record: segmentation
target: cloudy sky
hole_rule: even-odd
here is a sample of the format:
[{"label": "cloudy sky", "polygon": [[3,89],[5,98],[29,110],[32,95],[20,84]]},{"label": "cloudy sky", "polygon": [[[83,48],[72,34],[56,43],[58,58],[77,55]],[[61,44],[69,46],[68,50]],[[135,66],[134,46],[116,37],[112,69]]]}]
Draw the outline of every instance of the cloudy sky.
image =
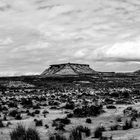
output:
[{"label": "cloudy sky", "polygon": [[0,75],[17,75],[41,73],[45,69],[51,64],[70,62],[83,63],[89,64],[94,70],[101,71],[132,71],[140,69],[140,0],[0,0]]}]

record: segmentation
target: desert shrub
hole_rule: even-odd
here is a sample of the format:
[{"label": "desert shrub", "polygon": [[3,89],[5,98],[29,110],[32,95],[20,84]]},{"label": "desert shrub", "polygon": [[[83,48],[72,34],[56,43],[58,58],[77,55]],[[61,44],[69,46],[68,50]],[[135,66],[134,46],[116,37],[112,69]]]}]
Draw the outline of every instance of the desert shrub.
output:
[{"label": "desert shrub", "polygon": [[50,140],[68,140],[63,136],[58,134],[54,134],[50,136],[49,139]]},{"label": "desert shrub", "polygon": [[65,130],[64,126],[65,128],[65,124],[61,123],[58,123],[55,129],[55,130],[64,131]]},{"label": "desert shrub", "polygon": [[116,106],[112,105],[107,105],[106,108],[109,109],[116,109]]},{"label": "desert shrub", "polygon": [[28,128],[26,131],[25,127],[20,124],[18,124],[18,126],[13,130],[12,131],[11,133],[10,131],[10,139],[13,140],[40,140],[40,138],[39,134],[37,130],[32,128]]},{"label": "desert shrub", "polygon": [[118,116],[115,118],[117,122],[122,122],[122,117],[120,116]]},{"label": "desert shrub", "polygon": [[54,120],[52,124],[53,127],[56,127],[55,130],[59,130],[64,131],[65,129],[64,130],[65,124],[63,123],[59,120]]},{"label": "desert shrub", "polygon": [[35,105],[34,104],[33,109],[41,109],[41,106],[40,108],[39,104]]},{"label": "desert shrub", "polygon": [[11,132],[10,133],[11,140],[16,140],[20,139],[24,140],[26,137],[26,132],[25,128],[21,125],[19,125]]},{"label": "desert shrub", "polygon": [[126,116],[133,117],[137,118],[140,117],[140,113],[135,109],[131,107],[127,107],[127,108],[123,110],[124,115]]},{"label": "desert shrub", "polygon": [[94,137],[97,138],[101,138],[102,136],[102,132],[106,130],[105,129],[104,127],[97,127],[94,132]]},{"label": "desert shrub", "polygon": [[133,128],[133,122],[130,120],[126,120],[123,126],[123,130],[127,130]]},{"label": "desert shrub", "polygon": [[9,116],[16,117],[16,116],[19,112],[16,110],[12,110],[9,112]]},{"label": "desert shrub", "polygon": [[26,131],[25,127],[19,124],[18,125],[14,130],[11,131],[13,132],[10,132],[10,136],[11,140],[26,140]]},{"label": "desert shrub", "polygon": [[0,121],[0,128],[4,127],[4,125],[1,119]]},{"label": "desert shrub", "polygon": [[69,140],[82,140],[82,135],[81,131],[77,129],[73,129],[70,133]]},{"label": "desert shrub", "polygon": [[34,120],[35,122],[35,126],[43,126],[43,124],[42,120],[38,120],[36,119]]},{"label": "desert shrub", "polygon": [[59,102],[55,101],[50,101],[47,103],[51,106],[59,106],[61,104]]},{"label": "desert shrub", "polygon": [[69,109],[73,110],[75,107],[74,103],[67,103],[64,107],[65,109]]},{"label": "desert shrub", "polygon": [[54,120],[53,121],[53,122],[52,126],[56,126],[59,122],[60,123],[67,125],[71,123],[70,118],[69,120],[66,116],[66,118],[58,118]]},{"label": "desert shrub", "polygon": [[21,103],[23,106],[28,107],[32,107],[33,105],[32,99],[27,98],[29,99],[22,98]]},{"label": "desert shrub", "polygon": [[103,136],[98,139],[100,140],[113,140],[111,135],[110,137],[109,137]]},{"label": "desert shrub", "polygon": [[134,115],[132,118],[131,116],[131,121],[137,121],[137,119]]},{"label": "desert shrub", "polygon": [[4,115],[3,120],[6,121],[7,121],[7,117],[8,116]]},{"label": "desert shrub", "polygon": [[4,106],[3,106],[2,110],[7,111],[8,109],[8,107]]},{"label": "desert shrub", "polygon": [[43,114],[47,114],[50,113],[46,110],[45,110],[41,113]]},{"label": "desert shrub", "polygon": [[15,118],[17,120],[21,120],[22,119],[21,114],[17,114]]},{"label": "desert shrub", "polygon": [[86,121],[86,123],[92,123],[92,120],[89,118],[87,118]]},{"label": "desert shrub", "polygon": [[3,111],[3,107],[0,103],[0,112],[2,112]]},{"label": "desert shrub", "polygon": [[73,116],[72,112],[71,114],[70,112],[68,115],[67,113],[67,118],[72,118]]},{"label": "desert shrub", "polygon": [[48,129],[50,127],[46,124],[45,123],[45,128]]},{"label": "desert shrub", "polygon": [[35,110],[34,113],[36,114],[40,114],[40,111],[39,110]]},{"label": "desert shrub", "polygon": [[13,107],[17,107],[17,103],[15,102],[9,102],[8,105],[8,107],[12,108]]},{"label": "desert shrub", "polygon": [[40,97],[40,101],[46,101],[46,98],[44,97]]},{"label": "desert shrub", "polygon": [[89,128],[87,127],[85,127],[84,132],[87,138],[88,137],[91,135],[91,132]]},{"label": "desert shrub", "polygon": [[86,137],[89,137],[91,134],[91,132],[89,128],[87,127],[85,127],[81,125],[79,126],[75,127],[77,128],[72,129],[70,133],[69,140],[82,140],[82,133],[84,133]]},{"label": "desert shrub", "polygon": [[27,109],[26,112],[27,114],[31,112]]},{"label": "desert shrub", "polygon": [[7,126],[12,125],[12,123],[11,122],[7,122],[6,126],[9,127]]},{"label": "desert shrub", "polygon": [[34,117],[35,115],[35,113],[33,111],[32,113],[30,112],[26,115]]},{"label": "desert shrub", "polygon": [[85,134],[87,137],[91,135],[91,132],[89,128],[87,127],[85,127],[81,125],[79,126],[77,126],[76,129],[83,133],[85,133]]},{"label": "desert shrub", "polygon": [[53,110],[60,109],[56,106],[51,106],[50,109],[55,109]]},{"label": "desert shrub", "polygon": [[71,123],[70,119],[66,118],[62,118],[64,119],[61,119],[61,122],[66,125],[70,124]]},{"label": "desert shrub", "polygon": [[116,124],[111,126],[110,125],[110,129],[111,131],[118,130],[118,125]]},{"label": "desert shrub", "polygon": [[74,109],[74,111],[73,112],[75,117],[82,117],[93,116],[97,116],[102,113],[104,112],[102,106],[103,105],[93,105],[89,106],[82,106],[84,107]]},{"label": "desert shrub", "polygon": [[37,130],[32,128],[28,128],[26,132],[26,140],[40,140],[40,138],[39,134]]}]

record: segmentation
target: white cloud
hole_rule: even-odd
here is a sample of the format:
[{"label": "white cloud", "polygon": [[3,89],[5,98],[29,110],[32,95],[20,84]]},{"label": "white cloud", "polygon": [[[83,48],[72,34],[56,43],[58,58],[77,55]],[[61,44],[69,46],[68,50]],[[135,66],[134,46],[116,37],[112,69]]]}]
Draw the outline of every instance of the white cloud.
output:
[{"label": "white cloud", "polygon": [[7,37],[6,39],[0,39],[0,45],[9,45],[13,43],[13,40],[11,38]]},{"label": "white cloud", "polygon": [[120,43],[117,43],[110,48],[106,50],[108,51],[105,52],[105,54],[106,57],[119,58],[129,59],[131,60],[140,59],[140,40],[136,41],[128,41]]},{"label": "white cloud", "polygon": [[[51,63],[55,63],[63,61],[87,63],[95,66],[95,68],[106,70],[105,66],[111,61],[115,63],[119,63],[116,68],[116,70],[123,70],[129,69],[128,62],[133,61],[133,68],[138,68],[139,64],[138,64],[140,53],[139,45],[140,23],[139,25],[140,18],[139,16],[140,12],[139,7],[140,1],[133,0],[133,2],[129,0],[125,1],[119,0],[107,0],[103,1],[99,0],[94,1],[92,0],[78,0],[74,1],[66,0],[53,0],[49,1],[27,0],[0,0],[0,39],[0,67],[3,67],[0,71],[8,71],[12,67],[11,73],[15,71],[20,73],[24,73],[32,70],[34,72],[41,72],[42,68],[47,67]],[[114,70],[112,62],[110,65],[111,70]]]},{"label": "white cloud", "polygon": [[75,52],[74,57],[77,58],[83,58],[85,55],[85,58],[87,54],[88,56],[88,49],[84,48],[86,49],[82,49]]},{"label": "white cloud", "polygon": [[[136,62],[139,61],[140,61],[140,42],[138,37],[137,40],[127,41],[122,41],[118,43],[110,44],[107,45],[109,46],[106,46],[99,48],[94,51],[93,50],[94,58],[101,61],[111,61],[109,62],[114,61],[118,62],[120,61],[124,62],[129,61],[127,62],[132,61]],[[89,57],[90,58],[92,58],[91,54]]]}]

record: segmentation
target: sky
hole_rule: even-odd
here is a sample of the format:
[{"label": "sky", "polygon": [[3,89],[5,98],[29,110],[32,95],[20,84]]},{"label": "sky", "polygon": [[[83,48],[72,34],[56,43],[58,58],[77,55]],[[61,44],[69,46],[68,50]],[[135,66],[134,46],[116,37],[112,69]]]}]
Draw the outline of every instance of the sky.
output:
[{"label": "sky", "polygon": [[90,65],[90,67],[97,71],[110,71],[123,72],[134,71],[140,69],[140,0],[0,0],[0,76],[13,75],[20,75],[39,74],[52,64],[65,63],[69,62],[76,63],[85,63]]}]

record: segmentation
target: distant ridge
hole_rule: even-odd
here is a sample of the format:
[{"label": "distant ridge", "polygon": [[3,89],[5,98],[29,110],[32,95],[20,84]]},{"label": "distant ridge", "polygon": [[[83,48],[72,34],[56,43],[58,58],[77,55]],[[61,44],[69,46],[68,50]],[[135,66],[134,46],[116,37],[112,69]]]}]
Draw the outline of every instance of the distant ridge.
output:
[{"label": "distant ridge", "polygon": [[133,73],[135,74],[139,74],[140,76],[140,70],[138,70]]}]

